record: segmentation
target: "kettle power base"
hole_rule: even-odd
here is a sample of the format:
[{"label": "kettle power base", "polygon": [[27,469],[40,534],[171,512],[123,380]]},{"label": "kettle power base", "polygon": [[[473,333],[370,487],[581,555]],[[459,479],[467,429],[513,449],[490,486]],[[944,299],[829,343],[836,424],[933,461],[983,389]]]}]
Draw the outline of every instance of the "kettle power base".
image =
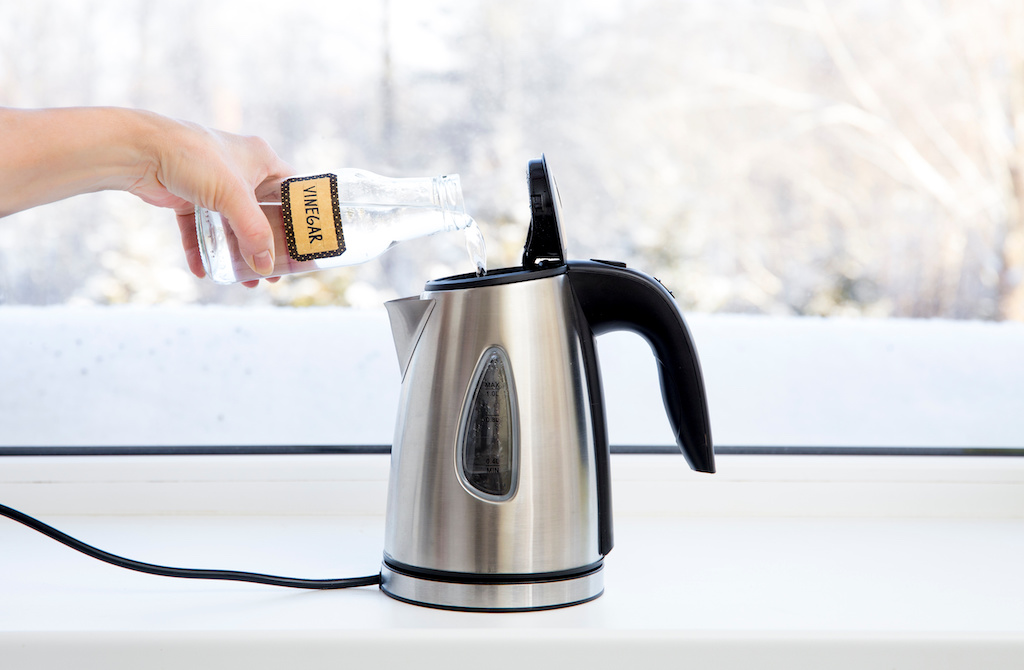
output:
[{"label": "kettle power base", "polygon": [[396,565],[386,560],[381,569],[381,591],[402,602],[441,609],[480,612],[519,612],[552,609],[581,604],[597,598],[603,593],[603,561],[572,572],[527,575],[493,575],[440,572]]}]

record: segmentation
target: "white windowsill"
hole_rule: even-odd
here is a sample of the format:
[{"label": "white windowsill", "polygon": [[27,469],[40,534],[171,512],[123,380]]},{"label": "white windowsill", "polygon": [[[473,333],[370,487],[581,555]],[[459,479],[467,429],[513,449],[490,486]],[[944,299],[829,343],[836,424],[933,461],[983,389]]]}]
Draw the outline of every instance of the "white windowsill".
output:
[{"label": "white windowsill", "polygon": [[[330,592],[299,592],[250,584],[184,581],[133,573],[97,562],[10,521],[0,518],[0,669],[180,667],[184,668],[471,667],[556,667],[1021,668],[1024,639],[1024,458],[719,456],[716,476],[692,474],[680,456],[616,456],[612,466],[616,545],[606,562],[606,593],[592,603],[550,612],[496,615],[444,612],[398,603],[372,588]],[[384,310],[82,309],[0,308],[0,446],[389,444],[398,396],[398,372]],[[1024,428],[1024,324],[799,319],[697,315],[689,319],[704,371],[717,444],[979,447],[1020,447]],[[250,570],[299,577],[357,577],[377,572],[382,552],[387,456],[0,457],[0,500],[103,549],[142,561],[182,566]],[[664,444],[672,440],[662,408],[655,364],[646,345],[633,335],[598,339],[612,444]],[[313,336],[332,345],[338,356],[308,361],[287,345]],[[310,398],[329,398],[329,412],[308,412]]]},{"label": "white windowsill", "polygon": [[[864,667],[887,663],[899,667],[1018,667],[1024,648],[1024,460],[1012,458],[720,457],[718,475],[692,474],[680,456],[613,456],[616,547],[606,560],[606,593],[590,604],[546,612],[493,615],[437,611],[396,602],[373,588],[328,592],[301,592],[249,584],[183,581],[133,573],[97,562],[7,520],[0,520],[0,652],[5,668],[63,667],[73,658],[80,668],[149,667],[157,650],[167,667],[326,667],[370,665],[377,667],[467,667],[482,656],[498,655],[497,667],[588,663],[596,667],[634,666],[675,667],[684,657],[695,667]],[[357,576],[376,572],[380,560],[388,458],[384,456],[6,458],[0,480],[0,498],[106,550],[140,560],[180,566],[241,569],[304,577]]]}]

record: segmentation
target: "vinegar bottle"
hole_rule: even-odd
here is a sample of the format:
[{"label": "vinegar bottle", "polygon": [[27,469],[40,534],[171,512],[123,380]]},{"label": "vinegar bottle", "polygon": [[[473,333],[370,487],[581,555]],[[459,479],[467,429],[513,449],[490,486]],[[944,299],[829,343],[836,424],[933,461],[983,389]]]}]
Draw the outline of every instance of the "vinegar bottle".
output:
[{"label": "vinegar bottle", "polygon": [[225,284],[362,263],[381,255],[396,243],[441,232],[463,230],[467,233],[467,245],[481,275],[484,270],[482,239],[474,220],[466,214],[458,175],[417,178],[388,178],[358,169],[343,169],[332,173],[293,177],[282,181],[278,200],[259,203],[274,232],[275,265],[271,274],[264,276],[252,271],[239,252],[237,240],[230,227],[218,213],[202,208],[195,208],[197,233],[204,269],[215,283]]}]

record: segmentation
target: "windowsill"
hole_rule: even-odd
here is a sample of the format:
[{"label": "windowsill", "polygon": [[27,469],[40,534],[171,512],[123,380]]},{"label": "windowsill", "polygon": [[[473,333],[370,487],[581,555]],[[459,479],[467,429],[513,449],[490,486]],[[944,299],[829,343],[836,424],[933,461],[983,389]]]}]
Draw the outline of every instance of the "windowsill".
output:
[{"label": "windowsill", "polygon": [[[1024,459],[721,456],[716,476],[692,474],[679,456],[613,456],[616,547],[606,561],[605,594],[592,603],[548,612],[494,615],[439,611],[398,603],[372,588],[327,592],[298,592],[249,584],[181,581],[129,572],[94,561],[16,524],[0,519],[0,656],[16,667],[57,667],[75,659],[84,667],[146,667],[157,649],[167,665],[220,668],[227,657],[236,667],[323,667],[365,662],[381,668],[403,666],[459,649],[470,659],[498,653],[505,667],[566,657],[598,667],[689,658],[698,666],[745,667],[754,659],[763,665],[856,667],[900,660],[915,666],[1010,667],[1024,652]],[[359,576],[376,572],[381,556],[387,456],[6,458],[0,480],[0,499],[104,549],[140,560],[190,567],[243,569],[306,577]]]},{"label": "windowsill", "polygon": [[[509,667],[537,665],[740,667],[1020,667],[1024,637],[1024,458],[719,456],[716,476],[692,474],[680,456],[615,455],[612,466],[616,545],[606,562],[605,595],[588,604],[548,612],[496,615],[444,612],[398,603],[372,588],[310,593],[228,582],[191,582],[132,573],[94,561],[14,523],[0,518],[0,658],[4,667],[138,668],[160,663],[183,667],[406,667],[412,663]],[[398,373],[384,310],[64,309],[0,309],[0,446],[389,444],[398,396]],[[1024,428],[1020,389],[1024,327],[1016,324],[849,321],[696,315],[689,320],[704,368],[716,441],[720,444],[847,445],[865,447],[1019,447]],[[388,459],[384,456],[299,456],[3,457],[0,461],[0,500],[105,550],[139,560],[186,567],[242,569],[301,577],[360,576],[376,572],[381,558]],[[671,441],[650,350],[635,336],[598,339],[612,444],[663,444]],[[345,354],[323,361],[279,354],[310,332]],[[308,397],[331,398],[331,412],[309,415]]]}]

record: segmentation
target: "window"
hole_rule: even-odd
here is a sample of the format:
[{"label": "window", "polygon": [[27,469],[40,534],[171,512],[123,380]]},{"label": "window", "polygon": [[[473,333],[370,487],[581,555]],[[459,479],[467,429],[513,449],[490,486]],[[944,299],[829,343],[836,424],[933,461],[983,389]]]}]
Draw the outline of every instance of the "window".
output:
[{"label": "window", "polygon": [[[517,264],[529,216],[523,174],[527,161],[545,152],[561,185],[569,256],[619,259],[661,278],[690,314],[711,392],[732,408],[714,420],[724,447],[1019,447],[1024,312],[1024,147],[1020,133],[1024,16],[1013,1],[896,5],[878,0],[698,3],[549,0],[307,2],[289,6],[257,0],[186,0],[181,2],[40,0],[11,7],[0,29],[0,104],[10,106],[116,105],[140,107],[231,131],[264,136],[300,172],[355,165],[395,177],[460,172],[468,208],[484,229],[492,268]],[[384,300],[418,293],[425,280],[472,269],[460,242],[438,236],[359,267],[298,276],[253,291],[194,280],[185,268],[171,216],[118,193],[102,193],[41,207],[0,220],[0,317],[10,324],[62,322],[40,306],[161,306],[75,322],[84,331],[41,353],[42,340],[23,345],[49,361],[87,347],[89,365],[54,366],[52,383],[74,386],[115,357],[101,319],[164,323],[159,340],[135,351],[135,363],[156,351],[152,374],[176,375],[175,357],[254,356],[265,389],[286,387],[287,369],[240,341],[261,308],[342,305],[378,309]],[[198,305],[249,309],[208,326],[241,349],[191,352]],[[0,381],[19,405],[26,362],[9,353]],[[205,388],[195,416],[229,421],[232,409],[208,409],[231,392]],[[609,365],[633,369],[631,344],[612,337],[602,355]],[[798,435],[773,408],[784,402],[800,417]],[[263,444],[287,444],[293,432],[265,428]],[[649,434],[617,437],[612,406],[612,442],[657,442]],[[637,396],[616,385],[608,391],[611,406]],[[150,445],[178,444],[172,431],[152,437]],[[351,441],[386,445],[387,437],[358,434]],[[137,387],[108,398],[139,398]],[[236,432],[241,443],[258,443],[257,436]],[[84,444],[67,429],[65,444]]]}]

